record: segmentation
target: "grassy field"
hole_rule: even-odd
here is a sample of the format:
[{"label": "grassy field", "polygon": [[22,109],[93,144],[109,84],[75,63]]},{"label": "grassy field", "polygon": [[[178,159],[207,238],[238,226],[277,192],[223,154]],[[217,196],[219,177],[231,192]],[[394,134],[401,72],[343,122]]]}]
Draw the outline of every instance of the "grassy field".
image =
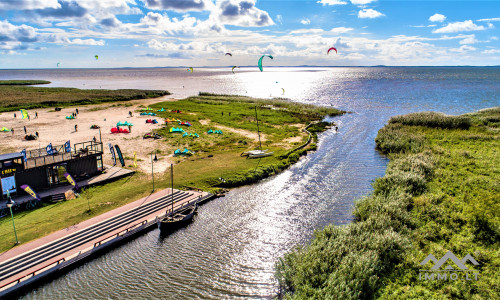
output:
[{"label": "grassy field", "polygon": [[154,98],[171,94],[167,91],[153,90],[122,89],[120,90],[84,90],[73,88],[58,88],[38,87],[26,86],[30,84],[39,84],[50,83],[46,81],[0,81],[0,112],[18,110],[22,108],[27,109],[62,106],[60,107],[76,105],[95,104],[107,102]]},{"label": "grassy field", "polygon": [[[374,194],[357,202],[354,212],[355,222],[342,227],[332,225],[315,232],[312,242],[308,245],[298,247],[279,261],[276,274],[285,298],[300,299],[500,299],[500,187],[499,183],[500,173],[500,107],[460,116],[446,116],[434,113],[421,113],[395,117],[379,132],[376,141],[378,148],[391,158],[385,176],[374,181]],[[478,280],[425,280],[420,280],[420,269],[429,269],[435,264],[419,265],[431,253],[439,260],[449,250],[461,259],[469,253],[479,262],[479,266],[467,265],[480,272]]]},{"label": "grassy field", "polygon": [[[320,121],[327,115],[337,115],[343,113],[333,108],[323,108],[275,100],[262,100],[245,97],[206,95],[170,102],[158,103],[152,106],[155,111],[162,107],[168,110],[178,109],[183,113],[159,112],[156,119],[169,118],[179,118],[194,125],[186,131],[200,134],[198,139],[184,138],[179,134],[168,133],[167,127],[157,131],[165,136],[158,149],[158,157],[160,161],[172,153],[173,149],[187,147],[197,153],[188,157],[177,157],[174,169],[174,184],[176,188],[196,187],[211,191],[224,187],[231,187],[252,183],[281,171],[297,161],[301,155],[315,149],[315,143],[296,151],[292,150],[306,141],[307,136],[300,131],[312,122]],[[34,210],[15,213],[15,221],[19,239],[24,243],[77,223],[150,194],[152,187],[151,175],[138,172],[134,176],[101,186],[91,188],[83,192],[80,198],[55,204],[46,204],[42,207]],[[258,141],[242,134],[223,129],[223,135],[208,135],[205,131],[223,126],[235,130],[241,130],[256,135],[257,131],[255,115],[255,106],[257,109],[260,127],[267,140],[262,144],[276,153],[272,156],[260,159],[247,159],[239,156],[242,151],[258,148]],[[0,219],[0,251],[5,251],[13,246],[14,237],[10,218],[6,217]],[[155,174],[155,190],[170,187],[170,169],[163,174]],[[316,132],[324,131],[328,124],[320,122],[311,129],[316,139]],[[283,142],[288,138],[297,137],[301,137],[295,142]],[[132,158],[132,153],[124,152],[124,156]],[[127,165],[133,164],[129,159]],[[223,178],[224,182],[218,179]]]},{"label": "grassy field", "polygon": [[47,84],[51,83],[50,81],[40,80],[0,80],[0,85],[34,85]]}]

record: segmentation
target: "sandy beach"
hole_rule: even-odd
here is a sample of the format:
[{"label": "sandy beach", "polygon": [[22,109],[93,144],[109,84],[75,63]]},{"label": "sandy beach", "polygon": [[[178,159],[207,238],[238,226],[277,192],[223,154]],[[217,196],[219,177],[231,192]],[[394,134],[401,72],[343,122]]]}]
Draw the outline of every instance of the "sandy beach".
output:
[{"label": "sandy beach", "polygon": [[[149,162],[151,152],[159,148],[158,144],[162,140],[143,139],[143,135],[155,128],[160,128],[164,123],[162,119],[157,117],[158,124],[151,124],[145,123],[145,119],[156,118],[149,116],[140,116],[138,110],[140,105],[147,106],[159,102],[176,100],[169,96],[159,98],[83,106],[67,107],[58,112],[51,108],[28,110],[31,119],[22,119],[20,111],[5,112],[0,114],[0,128],[5,127],[9,129],[14,129],[14,134],[10,132],[0,132],[1,143],[0,148],[1,153],[19,152],[24,149],[31,150],[45,147],[51,142],[53,146],[61,145],[70,140],[71,144],[92,140],[94,136],[99,142],[99,130],[89,128],[94,124],[99,125],[101,129],[101,135],[104,146],[103,161],[105,165],[112,165],[112,160],[108,144],[119,145],[124,157],[132,158],[135,150],[137,152],[138,166],[140,170],[151,172],[150,164],[141,161]],[[164,172],[171,162],[172,153],[168,155],[162,154],[161,158],[155,165],[154,172],[159,173]],[[131,133],[111,133],[111,128],[116,126],[116,123],[126,121],[133,124]],[[39,139],[29,141],[24,138],[27,133],[35,135],[38,131]],[[78,109],[77,119],[65,119],[72,114]],[[126,166],[133,164],[133,160],[126,160]],[[133,113],[133,117],[129,117],[129,110]],[[35,113],[39,115],[35,119]],[[23,130],[26,126],[26,134]],[[77,124],[77,131],[74,130]]]}]

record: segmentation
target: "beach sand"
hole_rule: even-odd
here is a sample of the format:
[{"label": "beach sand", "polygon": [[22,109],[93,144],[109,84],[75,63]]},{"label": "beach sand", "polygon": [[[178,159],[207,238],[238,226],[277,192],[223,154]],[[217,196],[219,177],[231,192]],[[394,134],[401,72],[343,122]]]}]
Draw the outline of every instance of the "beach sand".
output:
[{"label": "beach sand", "polygon": [[[24,149],[31,150],[45,147],[51,142],[53,146],[61,145],[70,140],[72,146],[76,143],[91,141],[94,137],[99,141],[99,129],[89,129],[92,124],[100,125],[104,150],[103,161],[105,165],[112,165],[112,160],[108,144],[119,145],[124,157],[131,158],[126,160],[126,167],[133,164],[133,152],[137,151],[138,169],[147,172],[151,172],[150,153],[156,149],[160,149],[159,144],[163,140],[143,139],[143,135],[155,128],[160,128],[164,123],[162,118],[149,116],[140,116],[138,110],[140,105],[147,106],[159,102],[176,100],[167,96],[159,98],[83,106],[67,107],[57,112],[52,108],[36,109],[28,110],[31,119],[21,119],[20,111],[0,113],[0,128],[5,127],[9,129],[14,128],[14,132],[0,132],[0,153],[19,152]],[[155,173],[163,173],[173,161],[172,154],[167,155],[163,153],[159,161],[155,163],[154,168]],[[116,126],[119,121],[127,121],[133,124],[131,133],[111,133],[111,128]],[[26,126],[27,134],[39,133],[39,139],[30,141],[25,140],[24,126]],[[74,112],[78,108],[79,113],[75,119],[69,120],[65,118]],[[157,118],[158,124],[147,124],[144,120]],[[133,113],[133,117],[129,117],[129,110]],[[74,131],[76,123],[78,130]],[[35,119],[35,112],[39,114]]]}]

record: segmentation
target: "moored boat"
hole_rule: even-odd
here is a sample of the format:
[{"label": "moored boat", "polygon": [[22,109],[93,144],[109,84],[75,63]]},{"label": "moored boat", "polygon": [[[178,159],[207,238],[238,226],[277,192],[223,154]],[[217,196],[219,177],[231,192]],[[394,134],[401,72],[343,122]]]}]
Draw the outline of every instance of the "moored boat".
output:
[{"label": "moored boat", "polygon": [[164,218],[157,220],[158,227],[161,235],[169,234],[187,225],[192,222],[193,217],[196,213],[197,207],[197,203],[188,206],[176,212],[172,215],[165,216]]}]

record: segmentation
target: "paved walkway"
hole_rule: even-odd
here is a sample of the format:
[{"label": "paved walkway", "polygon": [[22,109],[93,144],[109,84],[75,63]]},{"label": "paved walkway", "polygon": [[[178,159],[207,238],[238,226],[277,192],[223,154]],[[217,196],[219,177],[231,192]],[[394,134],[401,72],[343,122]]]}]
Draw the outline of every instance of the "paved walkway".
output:
[{"label": "paved walkway", "polygon": [[[162,217],[171,207],[171,189],[166,189],[153,194],[73,226],[60,230],[49,235],[31,242],[17,246],[5,252],[0,255],[0,292],[15,285],[18,281],[23,281],[41,273],[56,265],[64,259],[66,261],[80,254],[91,250],[104,242],[118,237],[125,232],[147,222],[152,222],[158,217]],[[208,195],[208,193],[191,191],[186,192],[174,190],[174,210]]]}]

